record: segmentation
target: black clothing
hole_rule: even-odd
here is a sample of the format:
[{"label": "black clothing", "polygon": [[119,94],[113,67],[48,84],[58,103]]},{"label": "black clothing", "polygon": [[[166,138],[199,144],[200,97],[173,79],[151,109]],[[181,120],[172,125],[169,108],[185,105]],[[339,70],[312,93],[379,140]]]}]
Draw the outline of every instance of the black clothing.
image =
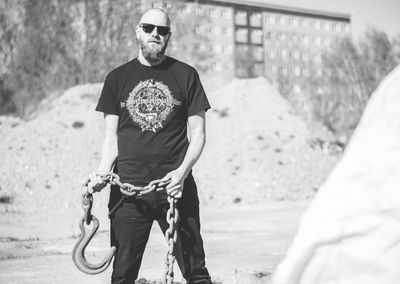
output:
[{"label": "black clothing", "polygon": [[[120,176],[121,181],[140,186],[146,185],[153,180],[162,178],[169,172],[177,169],[183,161],[189,144],[187,136],[187,121],[189,116],[194,115],[203,110],[207,111],[210,107],[196,70],[192,67],[167,56],[161,65],[153,67],[145,66],[135,59],[110,72],[107,76],[96,110],[102,112],[119,116],[117,135],[118,143],[118,158],[114,170]],[[158,192],[153,192],[140,197],[128,197],[115,211],[111,218],[111,243],[117,247],[113,265],[112,284],[133,284],[137,277],[146,243],[148,239],[153,220],[157,220],[163,232],[167,229],[166,212],[169,207],[166,190]],[[174,252],[183,276],[191,284],[210,284],[211,280],[205,265],[205,258],[202,239],[200,233],[199,204],[196,185],[191,172],[185,180],[182,196],[177,203],[180,217],[177,231],[178,239]],[[112,186],[109,205],[110,211],[122,196],[118,187]]]},{"label": "black clothing", "polygon": [[179,167],[183,160],[188,146],[187,131],[187,118],[203,110],[208,110],[210,106],[195,68],[167,56],[163,63],[154,67],[144,66],[136,58],[108,74],[96,109],[98,111],[119,116],[118,137],[118,173],[122,181],[138,185],[144,185],[153,180],[164,177],[167,173]]},{"label": "black clothing", "polygon": [[[123,203],[117,210],[114,217],[111,220],[111,244],[117,247],[117,251],[113,265],[112,284],[133,284],[137,278],[144,251],[150,232],[152,226],[153,220],[157,221],[164,234],[169,225],[165,218],[169,205],[165,195],[153,192],[148,195],[136,198]],[[186,280],[188,284],[211,284],[211,279],[205,264],[205,256],[203,248],[203,242],[200,233],[199,202],[197,195],[197,189],[192,175],[189,175],[184,184],[183,196],[177,201],[177,208],[179,211],[178,235],[177,242],[175,246],[174,254],[183,276]]]}]

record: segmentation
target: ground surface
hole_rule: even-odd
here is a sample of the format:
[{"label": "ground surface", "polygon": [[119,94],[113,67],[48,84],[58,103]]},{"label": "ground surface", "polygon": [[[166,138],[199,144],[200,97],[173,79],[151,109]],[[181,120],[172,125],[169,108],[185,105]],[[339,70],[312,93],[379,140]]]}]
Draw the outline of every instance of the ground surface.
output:
[{"label": "ground surface", "polygon": [[[243,284],[270,283],[270,276],[276,265],[283,257],[290,244],[298,223],[301,214],[307,206],[307,202],[270,202],[263,206],[251,207],[234,207],[222,209],[213,209],[203,208],[202,217],[203,224],[202,229],[207,257],[207,265],[216,283],[233,284]],[[13,234],[17,235],[21,228],[1,223],[0,256],[0,283],[15,284],[26,284],[69,283],[92,284],[109,283],[110,269],[99,275],[91,276],[83,274],[74,267],[70,254],[77,238],[54,238],[51,233],[46,237],[36,240],[29,239],[22,240],[6,237],[5,230]],[[157,227],[153,227],[150,240],[148,244],[140,275],[145,279],[151,279],[151,282],[141,281],[139,283],[156,283],[162,276],[164,269],[163,259],[166,252],[166,247],[164,240]],[[107,249],[108,241],[108,231],[102,231],[96,235],[88,250],[88,259],[95,262],[102,258]],[[175,281],[182,283],[180,273],[176,271]],[[101,224],[102,228],[107,225]]]}]

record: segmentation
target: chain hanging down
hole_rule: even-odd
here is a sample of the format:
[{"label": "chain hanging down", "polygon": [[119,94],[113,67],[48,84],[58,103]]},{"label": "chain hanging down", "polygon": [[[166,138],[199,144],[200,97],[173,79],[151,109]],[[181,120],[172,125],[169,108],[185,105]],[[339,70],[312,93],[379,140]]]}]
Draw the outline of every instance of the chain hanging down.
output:
[{"label": "chain hanging down", "polygon": [[164,284],[169,284],[173,283],[173,268],[175,260],[174,249],[175,244],[177,239],[177,232],[176,227],[178,222],[179,214],[178,209],[177,211],[176,205],[177,199],[170,196],[167,197],[168,201],[170,205],[166,215],[166,219],[169,225],[168,229],[165,232],[165,238],[167,242],[169,248],[166,257],[166,268]]},{"label": "chain hanging down", "polygon": [[[82,271],[89,274],[96,274],[105,270],[110,263],[115,251],[114,246],[110,251],[103,262],[96,265],[91,264],[87,262],[84,256],[84,250],[95,233],[99,225],[96,217],[90,213],[93,201],[92,195],[88,193],[83,195],[83,201],[82,206],[85,214],[80,223],[82,234],[74,248],[73,257],[75,265]],[[165,232],[165,238],[168,245],[168,249],[166,259],[166,269],[164,281],[165,284],[173,284],[173,268],[175,260],[174,249],[177,238],[177,232],[176,228],[178,223],[179,213],[176,207],[177,199],[168,195],[169,208],[166,215],[166,221],[168,222],[169,226]],[[117,185],[122,193],[122,197],[110,211],[109,218],[128,196],[141,196],[153,191],[158,191],[165,190],[166,185],[168,185],[170,181],[153,180],[147,185],[143,187],[139,187],[128,183],[121,183],[118,175],[110,172],[105,174],[99,175],[103,181],[111,185]],[[93,219],[94,223],[94,227],[90,235],[86,235],[83,225],[85,222],[88,226]],[[87,180],[86,185],[88,184],[89,180]]]}]

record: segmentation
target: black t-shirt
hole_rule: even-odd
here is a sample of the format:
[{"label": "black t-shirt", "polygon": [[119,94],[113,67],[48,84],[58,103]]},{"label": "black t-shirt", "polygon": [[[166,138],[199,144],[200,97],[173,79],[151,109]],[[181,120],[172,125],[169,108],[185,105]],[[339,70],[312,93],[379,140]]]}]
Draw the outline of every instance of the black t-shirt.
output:
[{"label": "black t-shirt", "polygon": [[210,106],[196,70],[188,65],[170,57],[166,57],[162,64],[152,67],[142,65],[137,58],[115,69],[107,75],[96,110],[102,112],[119,116],[118,133],[118,157],[117,161],[118,173],[122,182],[127,182],[137,185],[144,185],[152,180],[164,177],[168,172],[177,169],[182,162],[188,148],[187,127],[187,118],[203,110],[207,111]]}]

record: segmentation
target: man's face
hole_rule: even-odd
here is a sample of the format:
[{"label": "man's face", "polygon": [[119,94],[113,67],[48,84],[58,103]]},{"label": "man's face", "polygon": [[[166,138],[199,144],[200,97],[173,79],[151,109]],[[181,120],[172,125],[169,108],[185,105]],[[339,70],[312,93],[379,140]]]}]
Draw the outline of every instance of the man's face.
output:
[{"label": "man's face", "polygon": [[169,28],[170,24],[168,16],[159,10],[150,10],[143,15],[141,19],[140,23],[136,28],[136,36],[138,40],[139,46],[141,50],[144,57],[150,62],[156,62],[162,59],[168,44],[169,39],[171,34],[167,28]]}]

